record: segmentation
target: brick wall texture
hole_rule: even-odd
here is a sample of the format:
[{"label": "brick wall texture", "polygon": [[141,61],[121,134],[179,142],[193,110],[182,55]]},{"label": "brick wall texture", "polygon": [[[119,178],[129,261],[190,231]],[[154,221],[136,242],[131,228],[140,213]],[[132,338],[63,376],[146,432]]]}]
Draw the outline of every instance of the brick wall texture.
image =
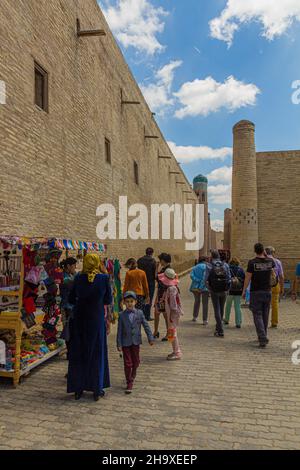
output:
[{"label": "brick wall texture", "polygon": [[[180,168],[174,157],[170,160],[158,159],[158,153],[172,155],[153,117],[95,0],[1,0],[0,21],[0,79],[6,82],[7,104],[0,106],[1,172],[0,179],[0,206],[1,210],[0,233],[10,233],[32,236],[53,236],[96,241],[96,207],[104,202],[118,206],[119,195],[128,195],[128,204],[142,203],[148,206],[152,203],[183,203],[194,195],[182,194],[191,187],[184,175],[170,175],[169,171]],[[108,241],[109,254],[117,255],[123,260],[129,256],[139,256],[150,243],[157,251],[172,252],[176,267],[183,269],[192,264],[196,254],[185,250],[184,241],[172,240],[147,241],[143,240],[127,241]],[[38,62],[49,74],[49,113],[39,109],[34,103],[34,61]],[[76,32],[76,19],[80,19],[82,29],[105,29],[107,37],[78,38]],[[112,165],[105,161],[105,137],[111,141]],[[121,88],[125,100],[141,101],[140,105],[121,105]],[[134,160],[139,164],[139,186],[134,181]],[[144,128],[146,133],[159,136],[159,140],[144,140]],[[186,185],[177,185],[176,181],[184,181]]]}]

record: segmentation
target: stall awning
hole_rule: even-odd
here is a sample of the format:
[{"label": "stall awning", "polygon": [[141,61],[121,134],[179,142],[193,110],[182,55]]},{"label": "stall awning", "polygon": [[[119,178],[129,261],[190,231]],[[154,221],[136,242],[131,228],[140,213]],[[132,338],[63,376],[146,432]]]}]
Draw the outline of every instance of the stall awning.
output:
[{"label": "stall awning", "polygon": [[89,242],[77,240],[56,238],[48,238],[36,237],[32,238],[26,237],[0,235],[0,243],[4,249],[9,247],[16,246],[20,248],[24,246],[29,246],[36,249],[45,248],[49,248],[51,249],[56,248],[62,250],[83,250],[100,252],[105,253],[108,247],[105,244],[96,242]]}]

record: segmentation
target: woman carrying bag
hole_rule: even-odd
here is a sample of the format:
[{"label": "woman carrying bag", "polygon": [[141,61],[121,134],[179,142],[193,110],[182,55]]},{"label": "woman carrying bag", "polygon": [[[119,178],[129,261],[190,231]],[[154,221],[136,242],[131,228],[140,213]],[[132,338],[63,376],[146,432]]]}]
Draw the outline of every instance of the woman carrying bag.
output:
[{"label": "woman carrying bag", "polygon": [[245,277],[245,271],[241,268],[239,258],[234,257],[229,264],[229,266],[232,278],[231,279],[231,285],[228,297],[227,298],[225,310],[225,317],[224,324],[227,325],[229,324],[232,305],[233,301],[234,303],[236,328],[241,328],[242,320],[241,302],[244,283]]}]

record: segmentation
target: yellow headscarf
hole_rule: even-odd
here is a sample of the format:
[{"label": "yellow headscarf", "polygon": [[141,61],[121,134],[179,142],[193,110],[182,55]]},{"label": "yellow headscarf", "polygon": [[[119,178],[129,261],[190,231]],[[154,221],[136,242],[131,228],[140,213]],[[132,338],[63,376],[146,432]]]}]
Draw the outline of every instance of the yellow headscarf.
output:
[{"label": "yellow headscarf", "polygon": [[100,273],[100,259],[98,255],[94,254],[88,254],[84,257],[83,262],[83,268],[82,272],[83,274],[87,274],[88,278],[88,282],[93,283],[96,275]]}]

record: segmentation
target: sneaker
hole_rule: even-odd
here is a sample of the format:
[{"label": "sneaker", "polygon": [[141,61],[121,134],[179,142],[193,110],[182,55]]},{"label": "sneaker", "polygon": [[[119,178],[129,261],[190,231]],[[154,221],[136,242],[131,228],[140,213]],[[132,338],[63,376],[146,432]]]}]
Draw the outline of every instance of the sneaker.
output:
[{"label": "sneaker", "polygon": [[214,335],[216,337],[224,338],[224,333],[215,332]]},{"label": "sneaker", "polygon": [[169,355],[167,358],[168,362],[169,361],[181,360],[182,356],[181,354],[172,354],[174,355]]},{"label": "sneaker", "polygon": [[174,352],[172,353],[167,356],[167,360],[171,360],[176,354]]},{"label": "sneaker", "polygon": [[131,394],[132,392],[133,386],[132,382],[131,384],[127,384],[127,387],[125,391],[125,394]]},{"label": "sneaker", "polygon": [[197,318],[193,318],[192,321],[193,322],[197,322]]},{"label": "sneaker", "polygon": [[203,326],[207,326],[208,325],[208,321],[204,321],[202,324]]}]

